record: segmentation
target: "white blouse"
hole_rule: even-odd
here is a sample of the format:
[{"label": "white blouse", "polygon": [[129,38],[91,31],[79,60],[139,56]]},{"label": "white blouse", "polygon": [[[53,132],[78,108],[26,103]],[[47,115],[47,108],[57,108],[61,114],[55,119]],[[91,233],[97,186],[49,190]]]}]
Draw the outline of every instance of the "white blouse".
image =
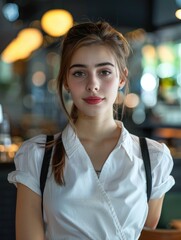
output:
[{"label": "white blouse", "polygon": [[[147,217],[148,209],[146,190],[146,182],[144,164],[141,155],[138,137],[129,133],[120,121],[122,129],[122,133],[116,146],[107,159],[102,168],[100,175],[98,177],[90,159],[83,146],[74,132],[71,126],[67,125],[62,134],[62,139],[66,153],[64,174],[66,186],[60,186],[54,181],[54,177],[51,171],[51,164],[50,166],[44,193],[44,219],[46,227],[46,240],[81,240],[134,240],[138,239]],[[16,171],[11,172],[8,176],[8,181],[15,184],[18,182],[22,183],[41,196],[39,180],[44,150],[38,143],[45,143],[46,135],[40,135],[24,142],[16,155],[15,159]],[[169,151],[165,145],[147,138],[151,161],[152,175],[152,188],[151,199],[158,199],[174,185],[174,178],[170,175],[173,165],[173,161]]]}]

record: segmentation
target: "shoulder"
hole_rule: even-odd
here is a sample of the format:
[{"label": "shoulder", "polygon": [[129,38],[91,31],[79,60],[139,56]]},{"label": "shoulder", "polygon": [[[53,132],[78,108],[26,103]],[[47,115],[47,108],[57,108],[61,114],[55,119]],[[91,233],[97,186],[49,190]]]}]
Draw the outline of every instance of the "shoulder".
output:
[{"label": "shoulder", "polygon": [[[152,170],[161,168],[165,169],[165,167],[169,167],[167,168],[172,169],[173,165],[173,159],[170,150],[166,145],[165,143],[154,140],[149,138],[145,138],[147,143],[150,159]],[[140,146],[139,137],[135,135],[130,134],[130,139],[131,143],[128,145],[132,146],[132,151],[133,155],[139,157],[137,158],[142,158],[141,148]]]},{"label": "shoulder", "polygon": [[23,142],[16,154],[14,160],[16,167],[16,168],[20,169],[25,170],[28,168],[39,168],[39,166],[41,166],[43,158],[44,151],[45,149],[46,135],[44,135],[42,134],[29,139]]},{"label": "shoulder", "polygon": [[[164,144],[166,143],[160,142],[159,142],[155,140],[145,137],[147,144],[149,152],[150,155],[153,156],[157,155],[158,157],[158,155],[163,156],[161,155],[166,155],[170,156],[170,152],[169,148]],[[131,139],[133,143],[134,146],[135,144],[137,148],[141,148],[140,147],[139,137],[135,135],[131,134],[130,135]]]},{"label": "shoulder", "polygon": [[34,152],[41,151],[42,149],[45,145],[46,139],[46,135],[42,135],[44,134],[40,135],[39,135],[24,141],[20,147],[16,155],[18,155],[26,152],[27,154],[30,150],[31,148],[31,153]]},{"label": "shoulder", "polygon": [[39,194],[40,194],[39,182],[39,178],[42,164],[45,147],[46,135],[40,135],[35,137],[34,137],[23,142],[16,154],[14,160],[16,169],[8,175],[8,180],[16,185],[17,183],[18,182],[23,184],[28,187],[35,192]]},{"label": "shoulder", "polygon": [[[152,176],[152,194],[151,198],[159,198],[172,187],[174,183],[174,179],[171,175],[171,170],[172,172],[174,162],[170,151],[168,147],[163,142],[159,142],[155,140],[148,138],[146,138],[149,153],[151,166]],[[127,146],[129,150],[128,154],[132,153],[132,157],[135,159],[142,159],[141,146],[140,148],[139,138],[138,136],[128,133],[127,138]],[[142,162],[141,160],[142,164],[143,166],[143,160]]]},{"label": "shoulder", "polygon": [[[150,159],[152,171],[153,172],[157,175],[158,175],[162,172],[166,172],[167,171],[170,173],[173,167],[173,159],[169,149],[165,144],[166,143],[159,142],[155,140],[148,138],[146,138]],[[140,149],[136,152],[138,152],[140,158],[142,158],[141,149],[139,142],[139,137],[132,135],[131,136],[131,137],[137,147],[135,148]]]},{"label": "shoulder", "polygon": [[[153,168],[159,165],[160,164],[170,164],[171,167],[173,165],[173,161],[169,148],[163,143],[157,141],[150,138],[146,138],[148,148],[151,162]],[[122,142],[123,146],[131,158],[135,157],[142,158],[141,149],[140,147],[139,136],[135,135],[131,133],[125,128],[124,127],[123,123],[122,125]]]},{"label": "shoulder", "polygon": [[149,152],[151,156],[155,157],[166,158],[171,158],[171,154],[169,149],[166,145],[165,143],[156,141],[152,139],[148,138],[146,138]]}]

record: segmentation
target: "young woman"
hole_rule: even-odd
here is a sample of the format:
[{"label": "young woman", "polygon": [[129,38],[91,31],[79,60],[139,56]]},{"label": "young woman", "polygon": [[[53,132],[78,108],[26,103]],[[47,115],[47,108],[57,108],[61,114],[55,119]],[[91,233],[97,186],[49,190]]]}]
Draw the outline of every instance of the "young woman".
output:
[{"label": "young woman", "polygon": [[[73,26],[65,36],[62,46],[62,55],[59,75],[57,80],[58,92],[66,112],[63,94],[65,90],[72,96],[73,104],[71,112],[68,116],[69,122],[59,138],[60,134],[55,135],[54,148],[45,187],[43,198],[43,220],[41,209],[41,194],[39,181],[44,149],[39,143],[45,143],[46,135],[41,135],[27,141],[20,148],[15,158],[16,170],[8,175],[8,179],[17,185],[16,232],[16,240],[59,240],[63,239],[70,240],[78,239],[87,240],[135,240],[139,238],[140,233],[144,226],[150,228],[155,228],[159,220],[164,194],[174,185],[174,180],[170,174],[173,166],[173,162],[168,148],[164,145],[150,139],[147,139],[151,161],[152,175],[152,191],[150,200],[147,202],[145,170],[140,148],[138,137],[131,134],[125,129],[123,123],[114,119],[115,105],[119,89],[126,88],[128,71],[126,65],[129,54],[129,47],[126,39],[106,22],[100,22],[94,23],[90,22]],[[64,155],[60,157],[59,151],[61,147]]]}]

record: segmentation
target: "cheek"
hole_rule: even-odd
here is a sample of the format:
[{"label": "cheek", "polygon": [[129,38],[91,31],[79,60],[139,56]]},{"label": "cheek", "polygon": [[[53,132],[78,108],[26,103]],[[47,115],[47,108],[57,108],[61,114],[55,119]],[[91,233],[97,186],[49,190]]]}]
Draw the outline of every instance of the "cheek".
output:
[{"label": "cheek", "polygon": [[74,92],[81,91],[82,87],[82,84],[79,82],[75,82],[77,81],[73,82],[69,82],[69,87],[71,92],[73,93]]},{"label": "cheek", "polygon": [[104,85],[104,89],[107,91],[116,92],[118,91],[119,84],[119,81],[114,82],[116,81],[109,81],[111,82],[107,82],[105,86]]},{"label": "cheek", "polygon": [[105,85],[104,91],[109,99],[112,103],[115,103],[116,100],[118,95],[118,91],[119,83],[111,82],[110,83]]},{"label": "cheek", "polygon": [[83,94],[84,89],[81,84],[73,83],[72,82],[69,86],[70,91],[71,95],[73,101],[78,101],[76,100],[80,98],[79,97]]}]

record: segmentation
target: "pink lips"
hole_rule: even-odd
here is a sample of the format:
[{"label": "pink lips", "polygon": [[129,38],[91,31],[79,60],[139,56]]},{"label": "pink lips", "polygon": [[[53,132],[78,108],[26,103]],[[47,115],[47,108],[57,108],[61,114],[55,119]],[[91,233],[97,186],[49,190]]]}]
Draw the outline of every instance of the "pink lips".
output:
[{"label": "pink lips", "polygon": [[103,98],[98,97],[94,96],[91,96],[83,99],[86,103],[94,105],[95,104],[97,104],[103,101]]}]

